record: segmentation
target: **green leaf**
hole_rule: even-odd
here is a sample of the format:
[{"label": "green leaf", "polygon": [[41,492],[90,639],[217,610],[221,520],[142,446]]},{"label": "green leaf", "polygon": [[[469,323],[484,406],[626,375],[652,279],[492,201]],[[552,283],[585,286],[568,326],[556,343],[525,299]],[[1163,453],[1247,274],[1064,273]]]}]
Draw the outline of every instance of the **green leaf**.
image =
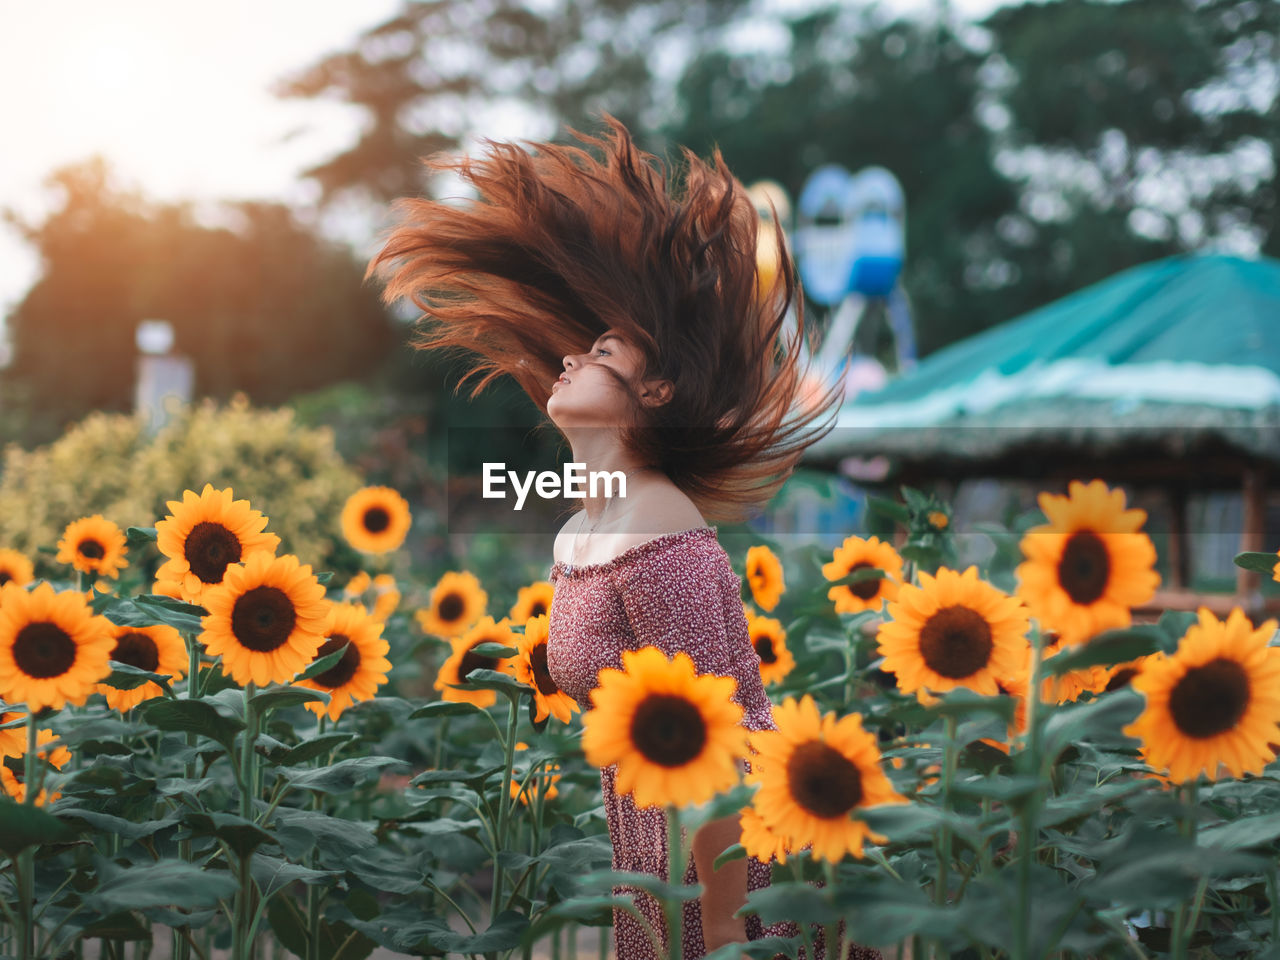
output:
[{"label": "green leaf", "polygon": [[740,914],[757,913],[764,924],[769,924],[781,921],[824,924],[838,919],[839,912],[832,901],[830,890],[817,888],[806,883],[788,882],[776,882],[767,887],[750,892],[745,906],[740,910]]},{"label": "green leaf", "polygon": [[154,543],[157,539],[157,531],[155,527],[138,527],[132,526],[127,528],[126,533],[126,545],[130,547],[140,546],[149,543]]},{"label": "green leaf", "polygon": [[166,690],[171,692],[169,683],[172,679],[172,675],[162,675],[142,669],[127,663],[111,660],[112,672],[102,682],[107,684],[117,689],[128,690],[141,686],[149,681],[156,683]]},{"label": "green leaf", "polygon": [[101,834],[113,834],[130,841],[150,836],[179,822],[179,815],[175,812],[164,819],[135,822],[101,812],[78,808],[68,808],[64,806],[59,809],[59,817],[83,821]]},{"label": "green leaf", "polygon": [[409,715],[408,719],[431,718],[440,718],[482,713],[484,710],[469,702],[442,701],[442,700],[429,703],[417,709]]},{"label": "green leaf", "polygon": [[355,734],[333,733],[314,737],[295,746],[276,761],[282,766],[294,766],[306,763],[354,740]]},{"label": "green leaf", "polygon": [[867,502],[868,510],[886,517],[904,525],[910,521],[910,513],[907,507],[894,501],[883,498],[870,498]]},{"label": "green leaf", "polygon": [[521,696],[533,694],[531,688],[523,684],[515,678],[507,674],[487,669],[474,669],[469,672],[463,684],[450,684],[453,688],[465,690],[484,689],[497,691],[510,698],[517,699]]},{"label": "green leaf", "polygon": [[993,697],[984,696],[965,687],[958,687],[948,692],[940,698],[939,703],[929,705],[924,709],[931,715],[944,717],[951,716],[965,718],[975,713],[991,713],[1004,721],[1007,725],[1012,722],[1017,705],[1014,698],[1002,695]]},{"label": "green leaf", "polygon": [[319,583],[326,584],[331,581],[334,575],[333,571],[324,571],[313,574]]},{"label": "green leaf", "polygon": [[301,861],[314,849],[319,852],[324,862],[330,865],[348,864],[353,857],[371,849],[377,842],[372,830],[360,822],[331,816],[317,811],[278,807],[272,823],[268,825],[274,832],[285,855],[295,862]]},{"label": "green leaf", "polygon": [[267,843],[278,844],[276,838],[270,833],[251,821],[234,814],[219,812],[207,814],[187,810],[184,815],[184,820],[196,835],[212,835],[223,841],[238,857],[246,857],[258,847]]},{"label": "green leaf", "polygon": [[1280,836],[1280,814],[1263,814],[1265,815],[1247,817],[1201,829],[1198,840],[1201,845],[1222,850],[1239,850],[1267,846]]},{"label": "green leaf", "polygon": [[21,851],[32,846],[41,846],[71,841],[76,832],[67,824],[41,807],[17,803],[7,796],[0,797],[0,849],[14,858]]},{"label": "green leaf", "polygon": [[514,911],[501,912],[487,929],[476,935],[453,933],[428,935],[432,945],[452,954],[475,954],[511,950],[521,945],[525,931],[530,927],[528,918]]},{"label": "green leaf", "polygon": [[883,579],[886,575],[883,569],[872,567],[865,567],[856,570],[838,580],[826,582],[823,586],[830,586],[852,585],[868,581]]},{"label": "green leaf", "polygon": [[713,871],[718,871],[726,864],[746,857],[746,851],[744,846],[740,843],[735,843],[727,848],[717,857],[713,863]]},{"label": "green leaf", "polygon": [[1071,671],[1096,666],[1112,666],[1142,657],[1161,649],[1165,631],[1157,625],[1141,624],[1133,627],[1106,631],[1083,643],[1062,651],[1044,661],[1043,669],[1046,674],[1058,676]]},{"label": "green leaf", "polygon": [[341,648],[335,650],[321,658],[312,661],[302,673],[296,676],[292,682],[303,680],[308,680],[328,670],[337,664],[347,652],[348,644],[344,644]]},{"label": "green leaf", "polygon": [[601,887],[612,888],[635,888],[646,892],[659,899],[677,900],[682,902],[701,896],[704,889],[703,884],[671,884],[652,874],[614,871],[599,871],[586,874],[579,882],[584,890]]},{"label": "green leaf", "polygon": [[255,714],[262,716],[272,709],[293,706],[315,701],[328,704],[329,694],[308,688],[296,687],[281,687],[256,694],[250,698],[249,703]]},{"label": "green leaf", "polygon": [[142,714],[145,721],[161,730],[177,732],[193,732],[215,740],[231,751],[237,733],[245,728],[242,721],[225,717],[207,702],[200,700],[155,698],[142,706]]},{"label": "green leaf", "polygon": [[1273,575],[1276,567],[1280,560],[1280,554],[1274,553],[1252,552],[1241,552],[1234,557],[1234,563],[1243,569],[1268,575]]},{"label": "green leaf", "polygon": [[319,870],[310,868],[276,857],[268,856],[256,851],[252,856],[250,869],[253,877],[262,893],[263,897],[271,897],[294,881],[299,881],[312,885],[326,884],[332,886],[331,882],[344,876],[342,870]]},{"label": "green leaf", "polygon": [[382,770],[387,767],[408,767],[405,762],[396,758],[377,756],[348,758],[332,765],[315,769],[301,768],[282,768],[280,773],[288,779],[294,786],[326,793],[344,793],[380,777]]},{"label": "green leaf", "polygon": [[483,642],[470,648],[470,652],[480,656],[502,659],[514,656],[518,653],[518,649],[495,642]]},{"label": "green leaf", "polygon": [[703,960],[737,960],[743,956],[756,960],[769,960],[779,954],[794,956],[798,946],[803,942],[799,934],[790,938],[778,937],[768,937],[745,943],[729,943],[704,955]]},{"label": "green leaf", "polygon": [[98,881],[95,887],[83,895],[84,906],[102,913],[115,911],[167,906],[184,908],[215,907],[219,898],[229,898],[235,894],[237,882],[229,872],[206,870],[184,861],[171,859],[115,870],[109,860],[95,856],[98,866]]}]

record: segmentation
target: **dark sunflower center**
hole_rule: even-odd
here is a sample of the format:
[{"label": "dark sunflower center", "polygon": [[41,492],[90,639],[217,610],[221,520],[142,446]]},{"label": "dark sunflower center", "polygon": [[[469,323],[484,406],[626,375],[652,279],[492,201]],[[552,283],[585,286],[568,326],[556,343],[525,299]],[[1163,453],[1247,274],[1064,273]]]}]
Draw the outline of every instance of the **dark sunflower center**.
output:
[{"label": "dark sunflower center", "polygon": [[666,767],[680,767],[700,755],[707,741],[706,725],[697,707],[682,696],[653,694],[645,698],[635,710],[630,731],[631,740],[648,761]]},{"label": "dark sunflower center", "polygon": [[0,586],[4,585],[4,584],[9,582],[13,579],[11,573],[7,571],[0,570]]},{"label": "dark sunflower center", "polygon": [[247,591],[235,601],[231,617],[232,631],[240,643],[251,650],[259,652],[273,651],[284,644],[292,632],[296,623],[296,613],[292,602],[283,591],[276,587],[260,586]]},{"label": "dark sunflower center", "polygon": [[[463,655],[458,668],[458,676],[459,682],[465,682],[472,671],[479,669],[498,670],[500,664],[497,658],[477,654],[473,650],[469,650]],[[477,643],[487,642],[482,640]]]},{"label": "dark sunflower center", "polygon": [[552,678],[547,665],[547,643],[538,643],[530,653],[530,664],[538,691],[545,696],[553,695],[559,692],[558,686]]},{"label": "dark sunflower center", "polygon": [[755,640],[754,645],[756,651],[762,662],[766,664],[772,664],[777,662],[777,655],[774,648],[772,638],[768,636],[761,636]]},{"label": "dark sunflower center", "polygon": [[545,615],[547,611],[546,605],[541,601],[536,601],[531,607],[529,617],[535,617]]},{"label": "dark sunflower center", "polygon": [[1136,676],[1139,671],[1134,668],[1125,668],[1118,671],[1108,682],[1104,690],[1108,692],[1123,688],[1129,685],[1132,679]]},{"label": "dark sunflower center", "polygon": [[1104,594],[1110,575],[1110,558],[1105,544],[1099,536],[1091,531],[1081,530],[1072,534],[1066,543],[1058,568],[1059,583],[1074,603],[1081,605],[1091,605]]},{"label": "dark sunflower center", "polygon": [[54,623],[38,621],[27,624],[19,630],[13,644],[13,659],[18,668],[29,677],[38,678],[58,677],[68,672],[76,660],[76,645],[70,635]]},{"label": "dark sunflower center", "polygon": [[975,611],[965,606],[943,607],[930,617],[920,631],[920,653],[927,666],[940,675],[949,679],[960,679],[969,676],[988,665],[993,646],[991,630],[985,619]]},{"label": "dark sunflower center", "polygon": [[317,660],[332,653],[345,646],[345,652],[336,664],[325,671],[311,678],[317,684],[335,689],[345,685],[354,675],[361,661],[359,651],[355,643],[351,642],[349,636],[341,633],[334,633],[320,646],[313,660]]},{"label": "dark sunflower center", "polygon": [[844,816],[861,801],[863,794],[860,773],[855,765],[834,748],[817,741],[809,741],[796,747],[786,765],[789,791],[796,802],[808,812],[822,819],[831,819]]},{"label": "dark sunflower center", "polygon": [[104,547],[99,541],[92,539],[85,539],[80,542],[78,546],[78,552],[84,557],[91,559],[100,559],[104,557],[105,553]]},{"label": "dark sunflower center", "polygon": [[239,562],[242,552],[240,541],[232,531],[220,524],[205,521],[195,525],[186,538],[183,552],[192,572],[203,582],[212,584],[220,583],[229,564]]},{"label": "dark sunflower center", "polygon": [[391,518],[389,512],[381,506],[375,506],[367,509],[363,516],[363,524],[366,530],[371,533],[379,533],[384,531],[390,526]]},{"label": "dark sunflower center", "polygon": [[158,665],[158,653],[154,639],[143,633],[135,631],[125,634],[117,639],[115,647],[109,658],[149,671],[154,672]]},{"label": "dark sunflower center", "polygon": [[1184,735],[1199,739],[1211,737],[1234,728],[1246,711],[1250,698],[1249,680],[1244,670],[1236,661],[1218,658],[1198,667],[1191,668],[1175,686],[1169,695],[1169,707],[1174,723]]},{"label": "dark sunflower center", "polygon": [[[865,601],[870,600],[875,597],[881,586],[881,578],[874,578],[848,585],[848,589],[856,596]],[[862,569],[872,568],[872,564],[868,562],[857,562],[849,569],[848,574],[852,574]]]},{"label": "dark sunflower center", "polygon": [[458,619],[464,611],[465,607],[463,599],[457,593],[449,593],[442,598],[438,606],[438,618],[445,622],[451,622]]}]

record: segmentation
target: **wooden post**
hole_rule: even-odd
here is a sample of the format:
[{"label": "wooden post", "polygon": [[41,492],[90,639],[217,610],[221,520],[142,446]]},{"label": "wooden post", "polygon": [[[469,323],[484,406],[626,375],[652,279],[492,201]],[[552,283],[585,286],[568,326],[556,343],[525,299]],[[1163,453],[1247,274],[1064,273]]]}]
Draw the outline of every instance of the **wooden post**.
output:
[{"label": "wooden post", "polygon": [[[1240,552],[1259,552],[1265,549],[1264,543],[1266,508],[1266,469],[1258,463],[1246,465],[1243,475],[1242,490],[1243,512]],[[1241,569],[1237,569],[1237,600],[1249,615],[1261,606],[1260,585],[1260,573]]]}]

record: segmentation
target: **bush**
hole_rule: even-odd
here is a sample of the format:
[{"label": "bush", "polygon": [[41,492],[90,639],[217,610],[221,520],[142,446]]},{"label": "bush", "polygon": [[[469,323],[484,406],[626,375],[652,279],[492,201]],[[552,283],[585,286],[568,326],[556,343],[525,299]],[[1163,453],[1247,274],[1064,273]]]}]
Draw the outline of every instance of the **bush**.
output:
[{"label": "bush", "polygon": [[53,569],[51,556],[37,551],[55,546],[66,524],[82,516],[99,513],[121,526],[152,526],[168,513],[166,501],[180,499],[185,488],[200,491],[207,482],[220,489],[230,486],[237,498],[248,498],[271,519],[267,529],[281,537],[281,552],[293,552],[316,569],[333,569],[333,561],[343,554],[338,519],[346,498],[361,486],[361,478],[336,451],[331,430],[298,426],[291,409],[253,409],[242,396],[221,407],[211,402],[173,410],[169,423],[151,436],[140,418],[121,414],[94,413],[70,428],[52,444],[29,451],[11,445],[6,451],[0,483],[0,544],[25,552],[47,572]]}]

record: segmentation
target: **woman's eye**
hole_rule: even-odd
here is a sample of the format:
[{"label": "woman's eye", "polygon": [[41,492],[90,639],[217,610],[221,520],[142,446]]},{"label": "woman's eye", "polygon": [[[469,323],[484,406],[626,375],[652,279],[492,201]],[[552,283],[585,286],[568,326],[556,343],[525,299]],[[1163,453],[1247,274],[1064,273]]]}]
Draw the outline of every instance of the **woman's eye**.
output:
[{"label": "woman's eye", "polygon": [[609,351],[608,351],[603,348],[597,348],[597,355],[609,355]]}]

